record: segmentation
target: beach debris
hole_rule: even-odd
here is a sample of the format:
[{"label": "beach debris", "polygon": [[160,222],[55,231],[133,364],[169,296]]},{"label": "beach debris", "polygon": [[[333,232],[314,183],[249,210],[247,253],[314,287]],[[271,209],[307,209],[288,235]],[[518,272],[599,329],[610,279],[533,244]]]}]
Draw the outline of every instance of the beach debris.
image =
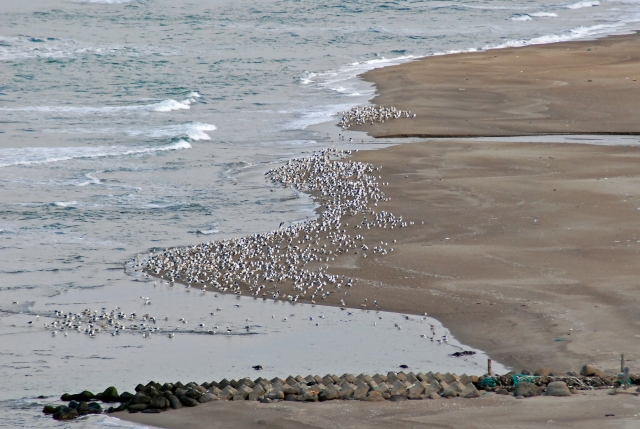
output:
[{"label": "beach debris", "polygon": [[474,355],[477,353],[474,351],[462,351],[451,354],[451,356],[456,357],[467,356]]}]

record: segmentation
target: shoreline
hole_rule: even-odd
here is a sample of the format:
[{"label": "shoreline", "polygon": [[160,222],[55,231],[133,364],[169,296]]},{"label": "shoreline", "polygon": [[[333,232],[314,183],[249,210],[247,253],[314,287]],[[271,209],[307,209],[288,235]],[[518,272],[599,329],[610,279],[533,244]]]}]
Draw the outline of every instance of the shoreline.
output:
[{"label": "shoreline", "polygon": [[[327,272],[359,279],[350,292],[350,301],[376,300],[382,310],[411,314],[428,314],[439,320],[463,343],[486,352],[491,357],[514,368],[534,371],[543,366],[559,372],[577,371],[582,364],[594,364],[609,373],[618,373],[621,352],[633,367],[640,357],[635,346],[640,320],[635,310],[640,304],[635,281],[640,273],[636,262],[640,247],[640,237],[637,232],[640,195],[635,192],[640,176],[636,166],[640,148],[629,146],[594,146],[572,143],[536,144],[533,136],[530,144],[465,140],[445,140],[404,144],[358,153],[351,160],[383,167],[378,174],[391,201],[377,201],[376,212],[384,211],[416,221],[416,226],[393,234],[383,228],[365,232],[369,243],[397,241],[394,254],[364,259],[348,254],[328,264]],[[217,416],[220,427],[230,427],[242,420],[249,426],[270,421],[280,427],[314,426],[309,419],[324,420],[329,409],[355,408],[351,403],[336,405],[242,404],[216,403],[188,415],[175,413],[167,420],[158,416],[128,415],[123,419],[167,428],[200,427],[202,419]],[[552,420],[575,422],[575,409],[584,414],[597,411],[599,416],[584,421],[586,427],[604,427],[603,413],[632,399],[589,394],[564,401],[537,399],[524,401],[529,427],[539,427],[542,412],[560,413]],[[409,424],[470,419],[446,404],[427,401],[426,407],[415,403],[358,405],[353,413],[356,422],[380,407],[393,407],[397,414],[419,407]],[[496,417],[513,411],[513,403],[493,403],[493,397],[461,404],[466,408],[477,410],[488,405],[482,428],[505,426],[504,419]],[[387,138],[393,128],[404,128],[411,124],[409,119],[352,129]],[[564,44],[607,44],[610,37],[593,42],[573,42],[511,49],[519,52],[548,49],[559,52]],[[412,67],[408,64],[375,70],[364,76]],[[342,306],[332,296],[321,305]],[[561,134],[594,134],[588,131],[573,129]],[[344,423],[347,419],[342,410],[334,417]],[[611,38],[630,38],[637,43],[638,34]],[[416,111],[409,106],[391,102],[403,109]],[[411,134],[425,123],[412,124]],[[381,424],[373,419],[367,422],[372,428]],[[500,136],[531,135],[528,131]],[[373,101],[388,100],[383,93]],[[452,120],[442,127],[456,128]],[[350,302],[343,307],[359,308]]]},{"label": "shoreline", "polygon": [[[571,335],[571,323],[554,323],[554,329],[542,328],[540,323],[532,319],[550,317],[558,320],[559,307],[542,315],[530,313],[523,317],[521,307],[528,304],[516,304],[508,300],[531,301],[534,294],[539,301],[541,294],[553,295],[541,290],[532,290],[526,299],[527,293],[522,292],[501,301],[495,297],[490,299],[486,296],[489,292],[481,288],[476,292],[466,286],[459,293],[463,298],[447,290],[455,283],[456,275],[427,273],[421,273],[423,283],[403,281],[409,277],[395,279],[391,282],[379,281],[391,279],[390,273],[398,274],[407,271],[408,267],[398,264],[397,252],[394,256],[385,256],[380,262],[384,267],[372,263],[372,259],[366,261],[361,258],[346,254],[335,262],[327,263],[330,273],[358,278],[366,287],[361,284],[349,291],[351,295],[345,304],[340,299],[330,296],[317,304],[336,307],[355,308],[363,308],[352,302],[362,303],[370,299],[381,302],[379,310],[420,315],[425,312],[441,321],[463,343],[486,352],[494,359],[509,366],[535,371],[541,366],[555,365],[555,370],[566,371],[574,370],[587,359],[591,359],[590,363],[607,366],[607,359],[592,350],[572,350],[576,347],[568,344],[576,342],[576,332],[571,339],[563,338],[563,342],[554,340]],[[498,176],[513,178],[512,172],[521,169],[529,172],[527,179],[545,181],[548,176],[565,174],[570,184],[571,179],[570,169],[575,168],[571,159],[582,154],[591,166],[589,171],[572,172],[581,174],[580,180],[598,180],[592,174],[605,175],[610,169],[621,168],[627,173],[633,173],[633,164],[620,164],[615,157],[620,151],[635,153],[640,151],[638,148],[621,146],[615,147],[608,146],[594,147],[572,143],[549,145],[543,142],[541,147],[535,144],[535,136],[531,136],[531,144],[463,140],[455,141],[431,141],[423,143],[408,143],[395,145],[381,149],[363,151],[353,156],[352,160],[371,164],[374,168],[380,166],[384,167],[379,173],[381,181],[391,183],[388,194],[393,197],[391,202],[378,201],[376,211],[384,210],[397,216],[411,210],[412,220],[416,221],[417,235],[410,233],[398,245],[414,247],[421,241],[416,238],[422,234],[427,247],[442,250],[436,243],[431,243],[433,232],[428,232],[430,222],[438,235],[447,231],[446,221],[453,211],[460,209],[469,210],[464,205],[470,203],[459,199],[455,194],[464,191],[433,187],[430,191],[423,191],[420,197],[422,205],[417,209],[401,202],[409,194],[420,194],[419,189],[438,175],[440,180],[453,168],[445,162],[438,165],[433,158],[438,157],[445,158],[449,155],[460,156],[467,152],[478,151],[479,159],[471,157],[457,159],[456,162],[469,163],[466,168],[459,165],[455,182],[457,187],[464,183],[467,186],[478,185],[483,177],[463,177],[465,173],[480,169],[491,171]],[[519,48],[500,49],[501,52],[511,52],[526,53],[532,50],[540,51],[546,49],[556,52],[564,52],[565,46],[616,46],[620,43],[632,43],[640,45],[640,32],[632,35],[612,36],[594,41],[575,41],[546,45],[536,45]],[[493,328],[500,335],[510,335],[519,331],[553,336],[553,347],[523,347],[519,341],[497,340],[487,335],[491,324],[497,320],[507,323],[512,328],[505,330],[499,327]],[[514,313],[506,318],[497,318],[489,316],[482,309],[480,319],[459,313],[466,301],[481,305],[485,301],[490,305],[500,306],[500,313],[507,311]],[[549,165],[532,167],[527,161],[524,166],[517,166],[539,150],[565,157],[565,165],[557,171]],[[439,57],[428,57],[417,62],[375,69],[364,74],[365,78],[396,70],[402,71],[413,66],[420,67],[422,62],[450,60],[460,56],[479,56],[487,53],[465,53]],[[441,205],[440,209],[445,208],[447,212],[439,220],[446,224],[434,226],[426,217],[432,207],[425,203],[431,199],[429,192],[440,193],[448,206]],[[415,127],[425,125],[415,121],[421,118],[387,121],[390,125],[377,123],[372,126],[360,126],[350,128],[355,131],[373,132],[373,136],[380,137],[376,133],[380,127],[391,127],[402,128],[410,124]],[[500,150],[511,153],[510,165],[503,159],[490,159],[490,152]],[[389,239],[390,235],[381,230],[365,234],[369,240]],[[586,280],[577,275],[577,278],[561,279],[553,279],[561,284],[578,284]],[[539,287],[547,281],[541,273],[535,273],[532,278],[534,285]],[[547,212],[554,212],[549,201],[540,200],[538,204]],[[491,246],[500,247],[500,251],[509,253],[515,249],[492,241]],[[408,190],[400,175],[416,177],[421,174],[420,180],[410,180]],[[465,281],[470,284],[479,281],[490,281],[482,277],[475,279],[467,273]],[[434,169],[428,173],[422,170],[421,165],[416,165],[416,158],[427,161],[423,167]],[[491,201],[496,198],[492,193],[493,189],[483,189],[488,194],[483,197],[485,201]],[[451,254],[452,258],[463,257],[469,259],[470,248],[466,247],[462,255]],[[585,189],[567,189],[566,192],[579,192],[579,197],[583,199]],[[535,225],[539,232],[551,233],[539,223]],[[610,156],[612,164],[604,164],[602,156]],[[528,193],[536,194],[536,185],[529,185]],[[614,341],[609,339],[609,343],[619,344],[615,348],[622,347],[623,341]],[[542,243],[538,241],[533,248],[524,250],[531,253]],[[419,254],[425,249],[411,249],[413,255]],[[599,161],[602,174],[593,169]],[[624,326],[623,320],[616,320],[617,328]],[[603,196],[595,194],[589,197],[595,201]],[[435,283],[443,283],[436,290],[430,290]],[[300,298],[301,302],[314,303],[312,299]],[[413,267],[408,271],[415,274],[421,272]],[[640,74],[640,61],[632,63],[637,67]],[[429,300],[425,293],[438,298]],[[640,324],[632,315],[627,315],[636,323]],[[606,267],[616,273],[617,267]],[[563,271],[563,267],[553,267],[559,272]],[[394,290],[402,290],[402,294],[395,294]],[[375,99],[386,97],[384,92]],[[632,270],[629,274],[636,275],[640,273]],[[616,218],[606,220],[615,224]],[[626,55],[626,47],[619,54]],[[563,132],[562,134],[575,134],[576,132]],[[526,134],[509,134],[509,137]],[[317,212],[320,217],[322,212],[319,207]],[[433,149],[438,155],[429,154]],[[479,191],[471,188],[468,193]],[[506,205],[502,208],[507,211],[510,207]],[[518,322],[524,325],[514,328]],[[444,125],[451,128],[453,124],[449,123]],[[465,222],[474,223],[465,217]],[[564,198],[575,198],[570,194]],[[457,203],[462,203],[462,207],[456,207]],[[607,216],[603,212],[596,216]],[[418,223],[423,221],[428,225],[422,225]],[[476,225],[472,228],[479,228],[483,225]],[[396,265],[387,262],[392,259]],[[539,136],[553,134],[557,133],[546,133]],[[450,245],[446,252],[451,253]],[[449,280],[436,280],[442,277]],[[481,207],[483,202],[476,201]],[[550,155],[548,159],[557,159]],[[551,355],[544,355],[552,350]],[[447,260],[442,262],[451,265]],[[449,301],[443,306],[444,300]],[[514,234],[519,231],[509,231]],[[594,228],[598,225],[589,225]]]},{"label": "shoreline", "polygon": [[427,57],[412,62],[371,70],[359,76],[378,89],[370,104],[395,107],[417,113],[418,118],[355,126],[350,129],[367,132],[370,136],[391,138],[404,137],[491,137],[558,134],[640,135],[640,122],[635,114],[640,104],[633,95],[640,86],[640,32],[635,30],[633,34],[609,36],[593,40],[581,40],[556,43]]}]

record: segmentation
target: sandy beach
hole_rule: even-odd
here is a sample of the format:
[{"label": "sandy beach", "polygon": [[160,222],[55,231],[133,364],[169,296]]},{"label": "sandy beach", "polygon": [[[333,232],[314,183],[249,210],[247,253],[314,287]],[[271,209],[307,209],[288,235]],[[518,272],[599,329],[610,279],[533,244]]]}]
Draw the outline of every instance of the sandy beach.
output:
[{"label": "sandy beach", "polygon": [[404,429],[428,427],[481,429],[498,428],[537,429],[543,425],[553,427],[595,429],[607,428],[630,429],[637,427],[639,398],[626,394],[610,396],[600,391],[581,394],[566,398],[539,397],[520,400],[506,396],[491,394],[472,400],[459,399],[449,400],[390,402],[334,401],[320,403],[303,403],[281,402],[273,404],[263,404],[249,401],[233,402],[221,401],[204,404],[194,409],[183,409],[160,414],[117,414],[118,417],[136,423],[169,429],[228,428],[280,428],[284,429],[305,428],[397,428]]},{"label": "sandy beach", "polygon": [[372,100],[373,105],[392,106],[417,113],[417,117],[409,121],[389,121],[352,127],[378,137],[402,136],[408,137],[510,136],[515,135],[604,133],[602,134],[640,134],[640,121],[637,95],[640,90],[640,37],[637,33],[632,35],[614,36],[592,41],[580,41],[491,50],[480,52],[430,57],[406,64],[373,70],[361,75],[364,80],[375,83],[378,95]]},{"label": "sandy beach", "polygon": [[[485,351],[494,359],[517,370],[547,367],[559,372],[578,371],[583,364],[593,364],[611,373],[619,371],[619,355],[624,352],[629,366],[637,369],[640,347],[639,224],[640,147],[537,143],[466,140],[435,140],[358,153],[353,159],[382,167],[379,175],[391,200],[377,203],[376,210],[390,212],[416,223],[411,228],[359,230],[370,243],[393,243],[394,251],[390,255],[365,258],[353,251],[328,264],[330,273],[357,279],[344,306],[354,308],[376,300],[382,310],[432,316],[440,320],[462,342]],[[369,72],[363,77],[376,83],[380,94],[373,102],[416,112],[418,117],[359,127],[375,136],[498,136],[564,133],[640,133],[636,76],[640,76],[638,35],[610,37],[606,39],[438,57]],[[638,397],[629,395],[614,396],[592,392],[563,399],[541,397],[521,401],[489,394],[478,400],[447,400],[374,403],[336,401],[320,404],[271,404],[218,402],[160,415],[118,414],[119,418],[166,428],[235,427],[420,427],[426,424],[442,427],[511,427],[534,428],[553,423],[562,427],[629,428],[637,426]],[[331,296],[321,304],[340,306],[340,296]]]}]

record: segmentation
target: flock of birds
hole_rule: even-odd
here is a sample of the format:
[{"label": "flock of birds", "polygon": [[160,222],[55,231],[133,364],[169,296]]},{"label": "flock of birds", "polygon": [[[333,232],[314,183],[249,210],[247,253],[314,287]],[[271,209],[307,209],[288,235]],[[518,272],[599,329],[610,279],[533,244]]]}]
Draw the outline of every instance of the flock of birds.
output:
[{"label": "flock of birds", "polygon": [[[317,152],[308,157],[292,160],[280,167],[267,171],[264,176],[274,183],[310,193],[322,204],[323,210],[319,218],[286,226],[282,224],[277,230],[249,236],[151,252],[146,259],[134,258],[130,263],[136,271],[141,270],[145,277],[156,276],[160,282],[172,287],[179,281],[188,292],[194,286],[205,292],[212,290],[239,296],[246,292],[255,298],[296,302],[301,298],[314,304],[316,299],[326,299],[332,294],[342,293],[347,297],[349,288],[354,287],[354,279],[328,273],[326,263],[347,252],[359,253],[364,259],[369,254],[385,255],[394,250],[385,242],[369,246],[361,234],[349,235],[347,228],[358,230],[377,228],[390,229],[407,227],[415,224],[385,211],[375,212],[377,202],[388,201],[389,197],[379,188],[389,183],[379,183],[378,169],[369,164],[345,160],[353,151],[342,151],[332,148]],[[45,325],[55,336],[58,332],[77,331],[93,338],[100,332],[108,332],[114,337],[124,330],[141,332],[146,339],[159,332],[173,339],[175,331],[184,331],[185,318],[178,319],[179,324],[173,329],[167,316],[163,318],[166,326],[156,327],[158,320],[149,314],[126,313],[118,307],[112,310],[85,310],[79,313],[63,313],[56,311],[54,321]],[[202,322],[194,332],[212,334],[223,333],[232,334],[233,328],[207,327]],[[431,325],[431,335],[420,336],[441,343],[448,343],[447,335],[436,339],[435,325]],[[383,112],[370,107],[369,112],[399,115],[409,114],[391,109]],[[357,215],[359,220],[349,227],[348,219]],[[141,296],[144,305],[151,305],[150,297]],[[243,331],[250,332],[249,318]],[[341,306],[346,308],[345,298],[339,298]],[[366,298],[360,307],[366,310],[368,302]],[[379,310],[379,303],[375,300],[372,305]]]},{"label": "flock of birds", "polygon": [[[217,326],[208,327],[203,323],[198,324],[198,327],[191,330],[185,328],[188,323],[187,319],[183,317],[176,319],[179,323],[174,327],[170,326],[171,322],[169,316],[159,319],[149,314],[139,315],[135,312],[129,313],[122,311],[119,306],[110,311],[103,307],[100,311],[88,309],[78,313],[69,312],[65,313],[55,310],[53,316],[53,321],[44,324],[45,330],[50,330],[53,337],[60,333],[67,337],[69,332],[82,333],[94,339],[100,332],[109,333],[113,336],[119,335],[123,332],[141,332],[143,338],[151,338],[152,334],[164,333],[170,338],[174,337],[176,332],[205,333],[214,335],[225,332],[229,335],[236,332],[231,326],[221,329]],[[250,333],[249,323],[251,319],[247,318],[243,331]],[[150,305],[149,297],[139,297],[144,301],[144,305]],[[159,322],[165,321],[163,326],[156,326]],[[33,326],[35,321],[29,321],[28,325]],[[36,315],[36,320],[40,320],[40,315]],[[211,312],[212,317],[217,313]],[[234,306],[239,308],[239,303]],[[216,311],[222,311],[218,307]]]},{"label": "flock of birds", "polygon": [[[381,189],[375,172],[380,169],[364,163],[341,160],[352,151],[338,151],[334,148],[317,152],[308,157],[288,161],[285,165],[264,173],[272,182],[313,194],[324,207],[319,219],[297,223],[265,233],[171,249],[149,254],[148,259],[134,260],[134,268],[143,270],[145,276],[155,276],[172,286],[179,280],[187,290],[195,286],[203,291],[214,290],[238,295],[247,294],[265,299],[296,301],[302,298],[313,303],[318,299],[326,299],[332,294],[341,292],[348,296],[347,289],[354,286],[354,279],[328,273],[322,264],[333,260],[340,255],[349,252],[359,253],[364,259],[369,254],[386,255],[394,250],[385,242],[370,247],[362,234],[349,235],[344,217],[362,214],[362,221],[349,229],[403,228],[414,224],[384,211],[378,213],[369,206],[390,199]],[[312,262],[315,267],[307,268]]]},{"label": "flock of birds", "polygon": [[394,107],[374,106],[357,106],[348,111],[338,112],[339,115],[342,115],[338,125],[344,130],[349,128],[353,125],[361,125],[369,123],[373,125],[374,122],[379,122],[383,123],[387,120],[391,119],[406,118],[415,118],[417,114],[413,114],[409,111],[398,110]]}]

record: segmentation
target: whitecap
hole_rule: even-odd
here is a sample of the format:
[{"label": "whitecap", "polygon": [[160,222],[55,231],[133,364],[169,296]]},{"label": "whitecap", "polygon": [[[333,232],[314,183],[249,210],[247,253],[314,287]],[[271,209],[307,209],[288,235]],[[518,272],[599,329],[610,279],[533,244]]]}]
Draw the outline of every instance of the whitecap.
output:
[{"label": "whitecap", "polygon": [[171,144],[163,146],[145,146],[137,147],[115,146],[83,147],[64,147],[58,148],[38,147],[16,148],[8,148],[0,149],[0,168],[3,167],[38,164],[66,161],[74,159],[88,159],[93,158],[125,156],[158,152],[188,149],[192,147],[190,143],[183,140],[180,140]]},{"label": "whitecap", "polygon": [[208,140],[212,139],[206,132],[214,131],[218,128],[215,125],[196,122],[183,124],[155,127],[151,128],[131,129],[125,130],[126,134],[134,137],[141,136],[155,138],[174,137],[181,137],[185,136],[193,141]]},{"label": "whitecap", "polygon": [[566,8],[571,9],[578,9],[592,7],[601,5],[600,4],[600,2],[596,0],[582,0],[584,1],[580,1],[567,5]]},{"label": "whitecap", "polygon": [[514,21],[519,21],[521,22],[526,21],[530,21],[533,19],[527,14],[519,14],[511,17],[510,19]]},{"label": "whitecap", "polygon": [[505,48],[554,43],[586,38],[610,34],[624,26],[624,23],[616,23],[614,24],[603,24],[586,27],[582,26],[567,30],[559,34],[553,34],[545,35],[531,39],[521,40],[512,40],[496,46],[488,46],[484,49],[496,49]]},{"label": "whitecap", "polygon": [[219,233],[219,230],[215,229],[211,229],[209,230],[198,230],[197,229],[196,234],[208,235],[215,234]]},{"label": "whitecap", "polygon": [[90,180],[83,182],[82,182],[76,185],[77,186],[82,187],[93,184],[101,184],[100,179],[99,179],[93,175],[95,174],[99,174],[103,171],[99,171],[92,173],[88,173],[84,176]]},{"label": "whitecap", "polygon": [[61,115],[72,115],[79,116],[96,114],[105,115],[111,115],[120,114],[124,112],[168,112],[178,110],[186,110],[190,109],[190,105],[196,102],[196,97],[191,97],[182,101],[177,101],[173,99],[166,99],[155,103],[147,104],[135,104],[118,106],[114,105],[102,106],[98,107],[92,106],[54,105],[11,107],[0,107],[0,112],[35,112],[44,114]]},{"label": "whitecap", "polygon": [[157,139],[162,138],[187,138],[192,141],[207,140],[212,138],[206,133],[217,129],[216,125],[196,122],[189,122],[191,123],[152,127],[124,128],[125,129],[111,128],[82,128],[60,129],[45,129],[44,132],[75,134],[96,134],[101,135],[124,134],[133,137],[144,137]]},{"label": "whitecap", "polygon": [[534,13],[528,14],[533,17],[558,17],[558,14],[551,12],[536,12]]},{"label": "whitecap", "polygon": [[133,0],[81,0],[78,2],[85,3],[106,4],[124,4],[129,3]]},{"label": "whitecap", "polygon": [[80,204],[76,201],[69,201],[65,202],[54,202],[53,205],[59,207],[71,207],[79,205]]}]

